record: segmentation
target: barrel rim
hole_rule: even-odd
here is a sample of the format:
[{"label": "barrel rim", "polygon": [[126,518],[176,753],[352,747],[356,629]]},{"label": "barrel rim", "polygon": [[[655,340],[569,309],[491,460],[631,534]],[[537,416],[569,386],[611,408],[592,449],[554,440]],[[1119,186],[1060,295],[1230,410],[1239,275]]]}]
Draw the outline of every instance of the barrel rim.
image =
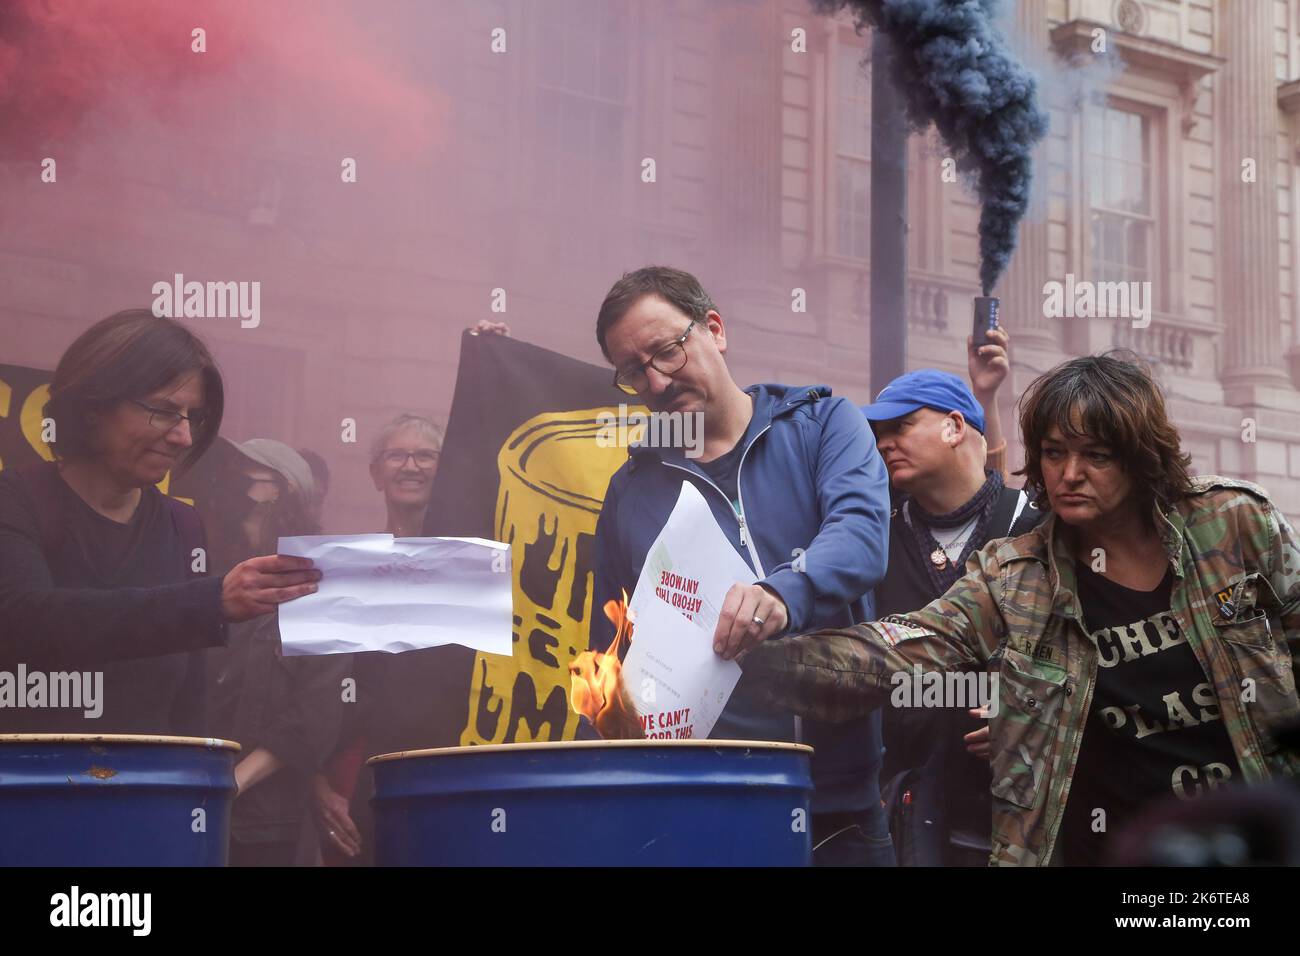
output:
[{"label": "barrel rim", "polygon": [[0,744],[38,743],[113,744],[173,745],[204,747],[208,749],[223,749],[238,752],[242,749],[239,743],[219,738],[165,735],[33,733],[29,734],[0,734]]},{"label": "barrel rim", "polygon": [[545,741],[510,744],[495,744],[433,748],[401,751],[372,756],[365,762],[369,765],[416,757],[461,755],[491,752],[551,749],[584,749],[669,748],[754,749],[786,751],[813,754],[813,748],[808,745],[777,741],[688,739],[684,740],[666,739],[621,739],[617,740]]}]

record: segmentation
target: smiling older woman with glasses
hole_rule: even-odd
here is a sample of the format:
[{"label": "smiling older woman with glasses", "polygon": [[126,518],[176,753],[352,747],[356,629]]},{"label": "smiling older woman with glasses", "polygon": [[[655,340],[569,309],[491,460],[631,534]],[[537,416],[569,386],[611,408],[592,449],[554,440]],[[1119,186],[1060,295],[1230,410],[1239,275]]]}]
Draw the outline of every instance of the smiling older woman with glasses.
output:
[{"label": "smiling older woman with glasses", "polygon": [[383,494],[387,513],[386,530],[396,536],[418,536],[422,534],[443,439],[443,431],[437,423],[423,416],[405,413],[396,417],[381,429],[372,446],[370,473],[375,489]]},{"label": "smiling older woman with glasses", "polygon": [[105,318],[81,335],[62,356],[55,371],[44,415],[53,422],[53,460],[2,472],[0,481],[0,669],[103,671],[103,714],[91,720],[81,708],[0,709],[0,730],[32,732],[202,733],[202,674],[198,650],[226,643],[228,624],[271,612],[281,603],[314,591],[319,575],[306,559],[269,555],[241,562],[222,577],[206,577],[206,540],[195,509],[162,494],[156,486],[170,473],[180,474],[210,446],[220,426],[224,399],[222,378],[206,346],[179,322],[130,309]]}]

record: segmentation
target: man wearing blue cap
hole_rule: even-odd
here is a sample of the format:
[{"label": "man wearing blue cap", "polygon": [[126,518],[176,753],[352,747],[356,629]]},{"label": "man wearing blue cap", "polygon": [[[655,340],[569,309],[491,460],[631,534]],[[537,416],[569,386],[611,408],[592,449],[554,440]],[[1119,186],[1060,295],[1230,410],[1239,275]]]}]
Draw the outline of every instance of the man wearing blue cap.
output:
[{"label": "man wearing blue cap", "polygon": [[[1043,518],[1021,490],[1004,487],[1003,454],[995,396],[1008,371],[1006,330],[989,331],[990,343],[978,348],[968,341],[969,369],[981,399],[957,376],[935,369],[914,370],[890,382],[863,411],[871,425],[897,497],[891,518],[888,570],[877,592],[877,612],[882,616],[918,610],[945,593],[961,574],[967,558],[994,538],[1026,533]],[[887,708],[882,715],[886,755],[881,781],[894,780],[900,814],[910,813],[938,824],[922,828],[909,827],[906,820],[894,819],[902,863],[986,866],[989,852],[990,804],[986,724],[964,709]]]}]

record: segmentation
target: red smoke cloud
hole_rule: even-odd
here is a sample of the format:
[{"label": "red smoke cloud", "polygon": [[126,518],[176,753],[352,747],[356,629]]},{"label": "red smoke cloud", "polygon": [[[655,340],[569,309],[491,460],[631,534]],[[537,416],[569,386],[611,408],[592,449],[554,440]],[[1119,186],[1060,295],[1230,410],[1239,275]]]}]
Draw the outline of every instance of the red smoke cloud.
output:
[{"label": "red smoke cloud", "polygon": [[[7,0],[0,7],[0,159],[31,159],[68,140],[89,115],[108,123],[142,109],[168,125],[202,121],[215,113],[236,114],[259,106],[258,95],[268,90],[294,106],[275,119],[291,133],[323,134],[409,154],[429,149],[447,104],[439,94],[400,75],[376,45],[366,43],[345,7],[316,3],[308,5],[246,2],[180,3],[169,0]],[[206,53],[192,52],[192,31],[198,26],[206,30]]]}]

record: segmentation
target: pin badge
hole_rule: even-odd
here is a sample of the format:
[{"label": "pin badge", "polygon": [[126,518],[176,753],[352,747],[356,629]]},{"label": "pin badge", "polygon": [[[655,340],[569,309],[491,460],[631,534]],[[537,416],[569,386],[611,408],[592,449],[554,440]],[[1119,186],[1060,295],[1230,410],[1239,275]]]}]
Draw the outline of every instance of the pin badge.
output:
[{"label": "pin badge", "polygon": [[1231,620],[1235,617],[1236,611],[1235,603],[1231,600],[1232,593],[1231,589],[1225,589],[1216,593],[1215,597],[1218,602],[1221,615],[1227,620]]}]

